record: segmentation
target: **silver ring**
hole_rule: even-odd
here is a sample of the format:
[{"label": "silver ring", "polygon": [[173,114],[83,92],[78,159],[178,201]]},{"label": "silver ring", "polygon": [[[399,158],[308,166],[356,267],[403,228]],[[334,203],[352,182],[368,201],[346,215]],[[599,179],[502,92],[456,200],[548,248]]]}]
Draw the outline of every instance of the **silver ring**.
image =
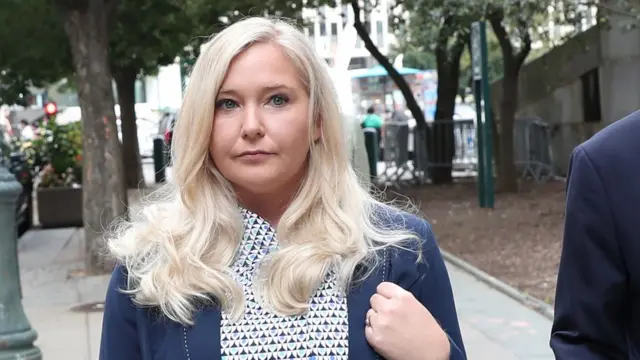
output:
[{"label": "silver ring", "polygon": [[367,327],[371,327],[370,319],[370,315],[367,315],[366,319],[365,320],[365,326]]}]

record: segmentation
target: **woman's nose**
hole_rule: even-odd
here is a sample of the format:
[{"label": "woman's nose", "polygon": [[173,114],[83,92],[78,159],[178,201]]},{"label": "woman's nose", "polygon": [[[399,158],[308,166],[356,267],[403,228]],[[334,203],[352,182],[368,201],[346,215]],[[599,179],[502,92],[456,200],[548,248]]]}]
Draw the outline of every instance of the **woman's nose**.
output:
[{"label": "woman's nose", "polygon": [[242,131],[242,138],[252,138],[264,136],[264,128],[262,120],[262,116],[258,107],[245,107],[244,119]]}]

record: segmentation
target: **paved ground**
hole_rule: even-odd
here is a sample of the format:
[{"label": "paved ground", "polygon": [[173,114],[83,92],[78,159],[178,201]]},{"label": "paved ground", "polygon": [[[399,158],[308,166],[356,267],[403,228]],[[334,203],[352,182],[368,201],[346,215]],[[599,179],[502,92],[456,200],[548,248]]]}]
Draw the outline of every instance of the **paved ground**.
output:
[{"label": "paved ground", "polygon": [[494,290],[467,273],[452,265],[448,265],[457,305],[462,328],[463,336],[470,360],[549,360],[555,359],[548,345],[551,326],[551,322],[546,318],[509,297],[499,292]]},{"label": "paved ground", "polygon": [[[38,345],[42,349],[45,360],[97,360],[102,313],[98,312],[77,312],[70,310],[77,305],[102,301],[108,277],[89,277],[75,276],[82,267],[82,242],[81,231],[74,229],[59,229],[42,231],[30,231],[21,239],[19,248],[25,310],[33,326],[39,334]],[[450,270],[469,359],[474,360],[549,360],[554,359],[547,345],[550,325],[548,320],[504,295],[493,290],[461,270],[450,266]]]}]

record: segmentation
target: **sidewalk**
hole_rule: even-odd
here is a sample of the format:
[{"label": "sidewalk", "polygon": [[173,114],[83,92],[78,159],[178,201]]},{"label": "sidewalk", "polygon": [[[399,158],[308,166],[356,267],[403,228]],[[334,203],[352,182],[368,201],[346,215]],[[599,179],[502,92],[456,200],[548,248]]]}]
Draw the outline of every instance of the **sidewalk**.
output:
[{"label": "sidewalk", "polygon": [[467,273],[451,264],[447,264],[451,280],[466,348],[470,360],[555,360],[549,345],[549,339],[551,327],[551,321],[533,310],[526,307],[504,294],[495,290]]}]

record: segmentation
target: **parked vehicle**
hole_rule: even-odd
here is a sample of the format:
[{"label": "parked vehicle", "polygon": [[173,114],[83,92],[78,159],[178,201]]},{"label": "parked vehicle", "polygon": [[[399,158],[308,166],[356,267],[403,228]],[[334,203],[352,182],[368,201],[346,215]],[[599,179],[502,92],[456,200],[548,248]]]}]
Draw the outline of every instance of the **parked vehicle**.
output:
[{"label": "parked vehicle", "polygon": [[11,173],[15,175],[17,180],[21,183],[23,189],[18,198],[16,205],[16,227],[19,238],[21,236],[30,229],[32,222],[32,190],[33,179],[24,154],[12,148],[11,144],[7,144],[4,139],[0,135],[0,161]]},{"label": "parked vehicle", "polygon": [[159,135],[163,136],[166,149],[168,155],[167,159],[167,163],[171,164],[171,148],[173,136],[173,130],[176,122],[178,118],[178,109],[172,109],[170,110],[165,110],[163,115],[159,122]]}]

